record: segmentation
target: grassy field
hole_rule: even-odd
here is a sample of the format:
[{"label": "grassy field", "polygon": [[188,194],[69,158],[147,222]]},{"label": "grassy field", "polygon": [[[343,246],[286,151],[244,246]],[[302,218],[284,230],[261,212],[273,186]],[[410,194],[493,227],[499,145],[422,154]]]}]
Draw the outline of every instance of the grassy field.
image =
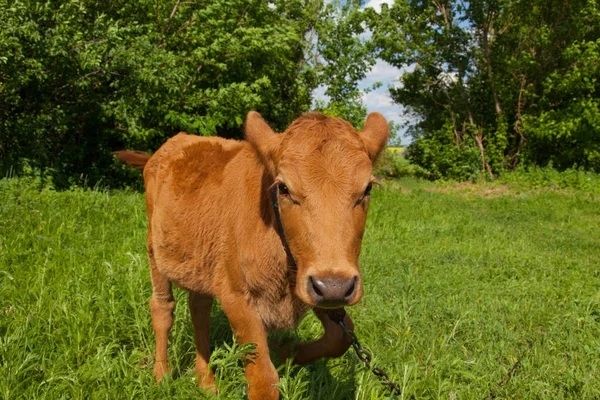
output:
[{"label": "grassy field", "polygon": [[[433,186],[415,181],[387,183],[374,192],[361,261],[366,293],[360,304],[350,309],[360,341],[375,354],[375,360],[403,387],[404,397],[458,399],[511,398],[521,399],[600,398],[600,195],[574,191],[516,190],[508,186]],[[145,249],[145,219],[143,195],[133,192],[113,192],[76,189],[68,192],[40,191],[24,180],[0,179],[0,399],[171,399],[212,398],[197,388],[193,375],[193,335],[185,293],[177,290],[178,305],[170,342],[171,376],[158,386],[152,378],[153,335],[147,303],[151,292]],[[373,376],[361,367],[355,355],[349,352],[341,359],[323,360],[303,368],[279,363],[283,399],[385,399],[388,395]],[[220,398],[242,399],[245,394],[239,347],[234,344],[226,318],[215,304],[211,340]],[[319,321],[309,315],[290,336],[306,340],[319,336]]]}]

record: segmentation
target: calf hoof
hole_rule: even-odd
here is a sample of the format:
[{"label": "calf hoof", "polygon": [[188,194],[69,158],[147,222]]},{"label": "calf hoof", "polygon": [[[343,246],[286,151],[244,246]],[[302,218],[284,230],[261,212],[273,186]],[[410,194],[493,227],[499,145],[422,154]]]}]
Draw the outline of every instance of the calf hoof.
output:
[{"label": "calf hoof", "polygon": [[154,375],[157,383],[160,383],[162,380],[164,375],[168,373],[168,367],[166,362],[160,362],[160,361],[155,363],[153,371],[154,371]]},{"label": "calf hoof", "polygon": [[215,384],[213,382],[213,385],[203,385],[199,383],[198,385],[204,392],[208,394],[212,394],[218,396],[218,390]]},{"label": "calf hoof", "polygon": [[211,369],[207,373],[203,373],[203,374],[198,373],[198,386],[200,387],[209,393],[212,393],[217,394],[218,392],[217,388],[215,384],[214,375]]}]

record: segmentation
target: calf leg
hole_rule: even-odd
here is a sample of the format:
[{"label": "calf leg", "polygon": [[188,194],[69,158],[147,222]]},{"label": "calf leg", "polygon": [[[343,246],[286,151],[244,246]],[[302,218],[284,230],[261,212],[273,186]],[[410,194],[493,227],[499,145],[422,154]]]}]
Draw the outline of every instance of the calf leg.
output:
[{"label": "calf leg", "polygon": [[175,303],[171,287],[171,282],[157,270],[156,265],[151,249],[149,247],[149,254],[151,270],[151,277],[153,289],[152,297],[149,303],[151,312],[153,329],[155,333],[156,343],[156,348],[154,372],[157,382],[160,382],[164,374],[168,373],[167,349],[168,343],[168,335],[172,326]]},{"label": "calf leg", "polygon": [[250,360],[244,360],[246,378],[249,384],[248,391],[249,400],[276,400],[280,397],[278,389],[275,385],[280,381],[277,372],[270,359],[267,341],[267,332],[258,313],[249,306],[244,297],[238,297],[228,296],[220,300],[224,311],[228,318],[234,334],[239,344],[256,343],[256,349]]},{"label": "calf leg", "polygon": [[[346,352],[350,345],[346,340],[342,328],[330,319],[324,311],[319,309],[314,309],[315,314],[320,320],[324,328],[324,333],[322,337],[316,341],[300,344],[296,347],[294,363],[302,365],[323,357],[328,357],[335,358],[340,357]],[[347,313],[344,318],[345,325],[350,329],[354,329],[353,323]]]},{"label": "calf leg", "polygon": [[212,370],[208,369],[208,365],[210,354],[209,342],[210,332],[210,316],[213,300],[213,298],[201,295],[190,291],[189,303],[194,331],[196,350],[196,365],[195,369],[198,377],[198,384],[204,388],[208,388],[212,386],[214,391],[214,376]]}]

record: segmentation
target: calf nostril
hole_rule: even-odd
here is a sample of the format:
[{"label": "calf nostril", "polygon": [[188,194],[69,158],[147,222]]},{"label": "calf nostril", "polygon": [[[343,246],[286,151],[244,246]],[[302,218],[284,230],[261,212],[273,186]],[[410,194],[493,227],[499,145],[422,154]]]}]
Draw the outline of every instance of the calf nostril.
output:
[{"label": "calf nostril", "polygon": [[350,282],[349,287],[344,296],[347,299],[352,296],[355,290],[356,286],[357,277],[355,276]]},{"label": "calf nostril", "polygon": [[312,287],[314,291],[319,297],[323,297],[323,291],[325,286],[323,282],[322,281],[311,276],[309,278],[311,282]]},{"label": "calf nostril", "polygon": [[312,276],[308,276],[307,285],[308,294],[312,300],[319,305],[324,306],[337,306],[350,303],[356,294],[358,285],[358,276],[354,276],[350,279],[334,276],[319,278]]}]

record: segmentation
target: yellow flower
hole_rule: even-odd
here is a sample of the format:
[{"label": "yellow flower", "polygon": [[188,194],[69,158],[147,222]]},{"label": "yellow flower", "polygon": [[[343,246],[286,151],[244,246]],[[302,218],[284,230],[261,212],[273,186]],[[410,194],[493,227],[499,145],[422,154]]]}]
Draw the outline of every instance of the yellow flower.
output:
[{"label": "yellow flower", "polygon": [[402,153],[403,152],[405,148],[403,147],[387,147],[387,151],[394,152]]}]

